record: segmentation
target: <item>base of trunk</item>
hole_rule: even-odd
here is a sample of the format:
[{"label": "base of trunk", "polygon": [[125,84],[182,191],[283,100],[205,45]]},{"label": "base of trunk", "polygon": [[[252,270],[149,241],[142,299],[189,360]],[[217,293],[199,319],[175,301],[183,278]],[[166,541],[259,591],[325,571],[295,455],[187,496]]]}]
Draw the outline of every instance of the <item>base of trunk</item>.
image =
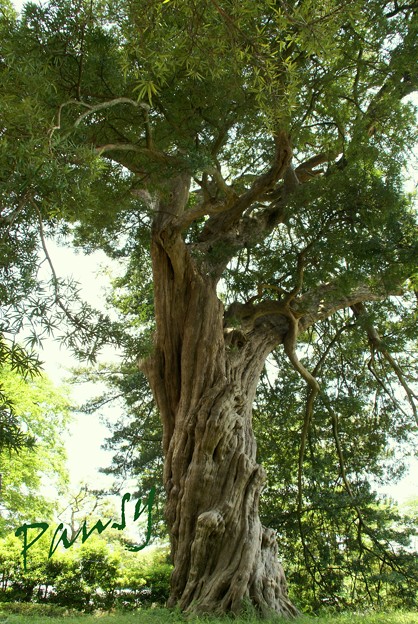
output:
[{"label": "base of trunk", "polygon": [[213,568],[213,552],[217,550],[215,543],[223,542],[225,525],[221,514],[213,511],[201,514],[198,520],[196,536],[191,549],[192,555],[192,563],[186,586],[179,596],[176,590],[176,569],[174,570],[172,582],[172,594],[168,603],[170,607],[178,606],[186,614],[201,615],[205,614],[220,615],[231,614],[238,615],[248,609],[254,609],[259,616],[265,617],[273,616],[296,617],[299,613],[289,599],[284,571],[278,561],[277,544],[273,530],[262,527],[257,518],[252,536],[235,543],[232,550],[226,546],[223,555],[217,559],[217,563]]},{"label": "base of trunk", "polygon": [[268,617],[272,613],[287,617],[296,617],[299,613],[296,608],[289,599],[287,591],[287,584],[282,566],[278,562],[277,544],[275,535],[273,530],[262,527],[262,539],[260,557],[252,579],[249,591],[251,602],[262,616]]}]

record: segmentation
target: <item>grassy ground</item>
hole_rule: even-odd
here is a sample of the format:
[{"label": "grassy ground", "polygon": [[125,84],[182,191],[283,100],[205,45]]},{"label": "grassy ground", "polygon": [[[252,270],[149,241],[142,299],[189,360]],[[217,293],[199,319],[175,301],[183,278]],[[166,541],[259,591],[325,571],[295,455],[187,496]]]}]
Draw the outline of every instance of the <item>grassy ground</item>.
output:
[{"label": "grassy ground", "polygon": [[[19,615],[2,613],[0,608],[0,624],[108,624],[166,624],[183,624],[186,620],[179,614],[163,609],[154,609],[128,614],[106,614],[57,617],[34,615]],[[290,621],[293,624],[418,624],[418,614],[397,612],[398,613],[345,614],[314,617],[304,616]],[[257,624],[257,619],[247,618],[238,620],[207,618],[194,618],[186,621],[192,624]],[[289,624],[290,620],[271,619],[268,624]]]}]

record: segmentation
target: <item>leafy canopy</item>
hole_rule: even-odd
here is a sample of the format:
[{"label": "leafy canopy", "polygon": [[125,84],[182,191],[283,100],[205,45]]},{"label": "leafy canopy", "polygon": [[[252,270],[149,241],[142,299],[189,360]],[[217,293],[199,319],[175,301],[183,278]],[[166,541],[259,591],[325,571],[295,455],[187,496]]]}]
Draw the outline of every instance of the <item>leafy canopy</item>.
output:
[{"label": "leafy canopy", "polygon": [[[184,171],[194,176],[195,190],[190,199],[191,208],[205,198],[204,213],[214,211],[216,204],[242,197],[275,156],[272,135],[282,128],[290,132],[295,167],[300,180],[311,177],[313,182],[290,194],[282,229],[272,232],[254,220],[256,231],[252,238],[241,227],[241,240],[216,230],[212,238],[205,229],[206,246],[198,246],[211,270],[223,274],[231,295],[246,296],[257,283],[274,281],[286,289],[294,282],[297,254],[307,246],[305,288],[330,280],[384,279],[386,287],[413,272],[405,266],[411,257],[414,223],[401,190],[401,175],[407,152],[414,140],[412,107],[403,99],[416,88],[416,17],[413,10],[394,10],[391,3],[355,2],[296,3],[294,7],[272,1],[228,2],[224,5],[212,1],[152,2],[66,2],[39,7],[28,4],[20,23],[3,16],[2,104],[3,108],[2,165],[4,264],[8,279],[14,270],[15,294],[33,292],[41,218],[46,234],[71,231],[88,250],[100,246],[115,254],[126,244],[128,254],[147,245],[151,215],[146,199],[166,178]],[[184,235],[189,242],[201,240],[204,220],[191,222]],[[262,197],[247,207],[257,216],[269,207],[273,221],[272,197]],[[5,294],[5,301],[15,306],[17,295]],[[238,271],[228,263],[235,255]]]}]

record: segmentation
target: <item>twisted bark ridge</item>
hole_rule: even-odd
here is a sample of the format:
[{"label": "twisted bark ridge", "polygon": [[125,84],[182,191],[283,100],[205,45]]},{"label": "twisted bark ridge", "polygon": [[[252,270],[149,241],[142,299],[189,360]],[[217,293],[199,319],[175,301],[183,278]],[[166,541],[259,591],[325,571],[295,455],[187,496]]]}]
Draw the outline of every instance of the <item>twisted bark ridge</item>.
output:
[{"label": "twisted bark ridge", "polygon": [[257,384],[265,359],[278,339],[267,332],[249,331],[245,335],[224,327],[224,309],[216,294],[216,282],[200,273],[177,229],[173,226],[175,215],[187,198],[187,180],[182,178],[168,194],[169,208],[162,203],[154,224],[152,247],[157,328],[154,353],[144,367],[157,401],[163,424],[165,464],[164,479],[167,496],[166,515],[170,533],[174,566],[169,604],[194,612],[239,612],[244,600],[250,600],[262,614],[272,611],[285,615],[294,615],[298,612],[288,599],[284,574],[278,561],[276,540],[273,532],[262,527],[257,510],[265,476],[262,467],[256,463],[256,447],[251,424],[251,408]]}]

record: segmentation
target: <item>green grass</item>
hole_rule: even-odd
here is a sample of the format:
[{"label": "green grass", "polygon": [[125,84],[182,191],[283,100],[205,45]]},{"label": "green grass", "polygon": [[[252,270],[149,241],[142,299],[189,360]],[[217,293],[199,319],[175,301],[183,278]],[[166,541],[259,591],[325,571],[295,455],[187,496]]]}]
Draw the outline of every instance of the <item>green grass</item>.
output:
[{"label": "green grass", "polygon": [[[250,617],[242,619],[231,619],[227,618],[221,619],[209,617],[191,618],[187,620],[177,613],[166,609],[150,609],[128,614],[121,614],[71,615],[58,617],[42,615],[20,615],[2,612],[0,607],[0,623],[15,624],[166,624],[182,624],[186,622],[192,624],[260,624],[260,621]],[[293,620],[284,620],[280,618],[276,618],[266,621],[266,624],[418,624],[418,613],[395,612],[393,613],[370,613],[364,614],[358,613],[336,614],[330,614],[317,617],[303,616]]]}]

